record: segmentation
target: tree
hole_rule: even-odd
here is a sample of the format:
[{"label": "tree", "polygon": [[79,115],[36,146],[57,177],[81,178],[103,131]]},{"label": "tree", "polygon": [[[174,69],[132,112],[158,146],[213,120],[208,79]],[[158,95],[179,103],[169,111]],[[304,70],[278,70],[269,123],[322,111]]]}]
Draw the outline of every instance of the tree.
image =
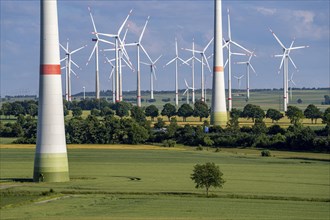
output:
[{"label": "tree", "polygon": [[208,196],[210,186],[211,187],[212,186],[216,188],[217,187],[221,188],[225,182],[223,178],[222,179],[223,174],[220,170],[218,166],[217,166],[213,163],[208,162],[205,164],[196,164],[194,167],[193,173],[191,175],[191,179],[196,183],[195,188],[205,188],[206,190],[206,196]]},{"label": "tree", "polygon": [[131,116],[135,121],[141,125],[145,123],[146,121],[146,116],[144,112],[141,107],[135,106],[133,108],[132,106],[131,112]]},{"label": "tree", "polygon": [[25,115],[25,110],[20,102],[17,101],[11,104],[11,115],[15,115],[16,116],[21,115],[19,114]]},{"label": "tree", "polygon": [[100,116],[101,115],[101,111],[95,108],[93,108],[90,113],[91,115],[96,116]]},{"label": "tree", "polygon": [[145,115],[148,117],[151,117],[152,121],[154,121],[154,118],[157,117],[158,117],[159,113],[159,112],[158,108],[154,105],[149,105],[151,106],[146,107],[145,111]]},{"label": "tree", "polygon": [[122,118],[122,117],[127,116],[129,115],[129,111],[130,107],[128,103],[122,102],[117,102],[116,105],[115,109],[116,111],[116,115],[117,115]]},{"label": "tree", "polygon": [[196,101],[194,105],[194,109],[193,114],[194,117],[200,117],[200,122],[202,122],[202,119],[205,118],[209,117],[209,112],[208,107],[206,103],[200,100],[198,101]]},{"label": "tree", "polygon": [[2,104],[1,108],[2,110],[4,115],[8,118],[11,114],[11,110],[12,108],[10,103],[8,102],[6,102]]},{"label": "tree", "polygon": [[328,95],[324,95],[325,102],[324,100],[323,104],[325,105],[329,105],[330,103],[330,96]]},{"label": "tree", "polygon": [[303,102],[301,98],[300,97],[297,101],[298,104],[302,104],[302,102]]},{"label": "tree", "polygon": [[105,116],[114,115],[114,113],[111,109],[110,107],[105,107],[101,109],[101,116]]},{"label": "tree", "polygon": [[255,105],[251,104],[247,104],[244,108],[242,113],[242,117],[251,118],[252,118],[253,122],[258,118],[259,119],[263,119],[265,117],[265,113],[264,112],[261,108],[260,106]]},{"label": "tree", "polygon": [[185,122],[187,117],[188,117],[192,116],[194,111],[193,110],[191,106],[189,104],[185,103],[183,104],[182,104],[178,110],[177,115],[181,117],[183,117],[183,121]]},{"label": "tree", "polygon": [[326,124],[328,124],[326,125],[330,127],[330,107],[328,107],[325,111],[322,118],[322,123]]},{"label": "tree", "polygon": [[157,121],[154,125],[155,130],[156,129],[160,129],[165,127],[165,123],[161,117],[160,117],[156,119],[158,120]]},{"label": "tree", "polygon": [[38,108],[37,104],[33,103],[30,103],[29,105],[28,103],[27,112],[30,116],[34,118],[34,117],[38,115]]},{"label": "tree", "polygon": [[302,118],[304,118],[304,113],[303,115],[302,109],[301,111],[298,107],[292,106],[288,106],[287,109],[286,113],[285,113],[288,118],[290,119],[290,123],[293,124],[297,125]]},{"label": "tree", "polygon": [[76,107],[72,109],[72,113],[73,117],[78,117],[82,115],[82,109],[80,107]]},{"label": "tree", "polygon": [[163,109],[161,113],[162,116],[167,116],[169,121],[170,121],[170,119],[171,117],[176,115],[176,107],[173,105],[169,103],[166,103],[163,107]]},{"label": "tree", "polygon": [[274,123],[275,120],[276,122],[282,118],[283,118],[283,114],[279,111],[275,109],[268,109],[266,113],[266,118],[268,118],[272,119],[272,123]]},{"label": "tree", "polygon": [[304,112],[304,116],[307,118],[311,119],[312,124],[315,119],[315,123],[317,123],[317,119],[320,118],[322,118],[322,114],[321,110],[314,105],[313,104],[309,104],[311,105],[308,105]]}]

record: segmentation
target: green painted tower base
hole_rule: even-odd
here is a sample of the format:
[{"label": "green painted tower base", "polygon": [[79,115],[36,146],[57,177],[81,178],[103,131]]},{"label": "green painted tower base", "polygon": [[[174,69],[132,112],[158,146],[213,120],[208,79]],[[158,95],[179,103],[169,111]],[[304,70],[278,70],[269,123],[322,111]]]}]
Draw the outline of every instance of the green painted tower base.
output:
[{"label": "green painted tower base", "polygon": [[227,112],[212,112],[211,115],[211,125],[213,125],[226,126],[228,121],[228,119]]},{"label": "green painted tower base", "polygon": [[69,174],[68,163],[67,153],[44,153],[42,154],[38,153],[35,155],[34,172],[33,178],[34,182],[66,182],[70,180],[69,178]]}]

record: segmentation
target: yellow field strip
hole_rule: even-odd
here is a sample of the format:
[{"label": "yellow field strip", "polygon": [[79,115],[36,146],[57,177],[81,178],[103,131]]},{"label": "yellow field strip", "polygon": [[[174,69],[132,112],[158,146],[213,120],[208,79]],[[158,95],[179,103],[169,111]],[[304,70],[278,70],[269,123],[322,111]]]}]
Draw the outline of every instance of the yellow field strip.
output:
[{"label": "yellow field strip", "polygon": [[[73,144],[71,145],[67,145],[68,150],[69,149],[106,149],[127,150],[184,150],[183,148],[173,147],[170,148],[151,145],[109,145],[89,144]],[[35,149],[35,145],[29,144],[0,144],[0,149]]]}]

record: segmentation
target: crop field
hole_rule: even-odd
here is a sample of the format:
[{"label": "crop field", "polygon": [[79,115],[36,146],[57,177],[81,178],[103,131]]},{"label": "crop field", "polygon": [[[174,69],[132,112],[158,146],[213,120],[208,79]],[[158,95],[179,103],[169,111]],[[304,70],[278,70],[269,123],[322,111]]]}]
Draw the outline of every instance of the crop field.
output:
[{"label": "crop field", "polygon": [[[1,219],[245,219],[330,219],[330,154],[302,153],[272,151],[272,157],[261,157],[259,149],[222,149],[219,153],[210,148],[203,151],[196,151],[195,148],[178,146],[174,148],[167,148],[145,145],[140,146],[128,145],[68,145],[69,164],[71,181],[64,183],[32,183],[31,179],[33,171],[34,145],[8,145],[2,144],[0,149],[1,154],[0,171],[0,188],[1,196],[0,207]],[[216,163],[224,174],[225,183],[222,189],[210,189],[211,196],[206,199],[204,189],[195,189],[194,184],[190,178],[194,164],[212,162]]]}]

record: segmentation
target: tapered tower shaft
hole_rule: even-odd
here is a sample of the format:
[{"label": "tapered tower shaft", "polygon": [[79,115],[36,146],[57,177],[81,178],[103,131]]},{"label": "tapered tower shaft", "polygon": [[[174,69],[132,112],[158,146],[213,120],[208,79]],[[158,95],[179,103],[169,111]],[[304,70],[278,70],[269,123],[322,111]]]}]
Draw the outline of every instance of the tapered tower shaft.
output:
[{"label": "tapered tower shaft", "polygon": [[211,125],[218,125],[225,126],[227,123],[227,119],[226,100],[225,93],[224,72],[223,63],[222,34],[222,0],[215,0],[215,4],[214,27],[214,61],[213,76],[212,95],[211,118]]},{"label": "tapered tower shaft", "polygon": [[67,153],[65,135],[62,93],[61,82],[61,77],[59,49],[58,29],[57,6],[57,1],[41,0],[40,4],[41,13],[40,60],[39,97],[38,123],[37,132],[37,142],[35,155],[33,180],[36,182],[44,181],[45,182],[62,182],[69,181],[69,175]]}]

